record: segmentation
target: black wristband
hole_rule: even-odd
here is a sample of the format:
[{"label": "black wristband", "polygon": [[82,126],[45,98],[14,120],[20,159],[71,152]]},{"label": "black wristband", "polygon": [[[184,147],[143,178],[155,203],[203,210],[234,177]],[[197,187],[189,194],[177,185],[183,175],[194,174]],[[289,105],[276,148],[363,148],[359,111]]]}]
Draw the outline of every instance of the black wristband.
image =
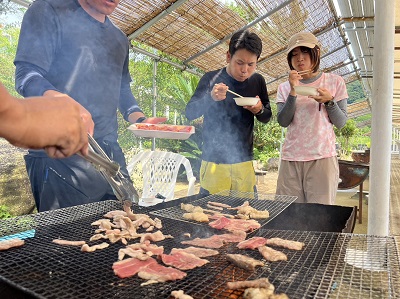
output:
[{"label": "black wristband", "polygon": [[335,103],[333,100],[331,100],[326,102],[323,104],[327,107],[333,107]]},{"label": "black wristband", "polygon": [[262,106],[261,110],[257,113],[254,115],[261,115],[264,111],[264,106]]},{"label": "black wristband", "polygon": [[146,121],[146,117],[141,117],[137,119],[136,122],[137,123],[142,123],[145,119]]}]

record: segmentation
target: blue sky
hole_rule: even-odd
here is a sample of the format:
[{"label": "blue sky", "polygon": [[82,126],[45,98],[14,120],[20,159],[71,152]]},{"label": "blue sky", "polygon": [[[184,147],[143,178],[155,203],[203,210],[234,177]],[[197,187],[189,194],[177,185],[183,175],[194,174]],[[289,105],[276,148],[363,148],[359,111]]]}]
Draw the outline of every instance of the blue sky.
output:
[{"label": "blue sky", "polygon": [[0,24],[6,25],[10,24],[19,23],[22,21],[23,13],[22,9],[26,10],[23,7],[13,3],[10,3],[9,6],[13,8],[12,10],[8,10],[0,13]]}]

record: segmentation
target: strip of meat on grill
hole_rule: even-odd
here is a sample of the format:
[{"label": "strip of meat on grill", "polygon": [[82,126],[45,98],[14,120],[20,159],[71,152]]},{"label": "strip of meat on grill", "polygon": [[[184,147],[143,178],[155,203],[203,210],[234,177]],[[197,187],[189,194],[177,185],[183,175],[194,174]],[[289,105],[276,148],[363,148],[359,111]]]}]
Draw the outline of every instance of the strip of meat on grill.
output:
[{"label": "strip of meat on grill", "polygon": [[258,210],[250,206],[245,206],[247,207],[242,207],[239,209],[238,210],[238,215],[242,215],[248,218],[249,219],[264,219],[269,218],[270,214],[269,215],[269,211],[265,210]]},{"label": "strip of meat on grill", "polygon": [[235,281],[227,282],[227,288],[232,290],[241,289],[245,289],[243,296],[243,298],[252,299],[289,299],[286,294],[274,294],[275,289],[274,285],[269,282],[268,278],[260,278],[255,280]]},{"label": "strip of meat on grill", "polygon": [[252,238],[245,240],[239,243],[237,246],[240,249],[255,249],[266,244],[267,240],[266,238],[262,237],[252,237]]},{"label": "strip of meat on grill", "polygon": [[151,264],[156,263],[157,265],[157,261],[153,258],[150,258],[145,260],[141,260],[134,258],[129,258],[121,261],[115,262],[114,263],[112,267],[112,268],[114,272],[118,277],[123,278],[130,277],[135,275],[143,268],[147,267]]},{"label": "strip of meat on grill", "polygon": [[229,231],[236,230],[240,230],[246,232],[250,232],[255,230],[261,227],[261,226],[256,220],[250,219],[252,220],[240,219],[229,219],[223,216],[219,216],[215,215],[209,218],[217,219],[209,223],[210,226],[216,229],[225,229]]},{"label": "strip of meat on grill", "polygon": [[208,215],[203,212],[191,212],[187,213],[184,213],[183,216],[184,219],[191,220],[198,222],[209,222],[209,218]]},{"label": "strip of meat on grill", "polygon": [[84,241],[77,241],[69,240],[59,239],[55,239],[51,241],[59,245],[76,246],[81,246],[87,243]]},{"label": "strip of meat on grill", "polygon": [[90,246],[87,244],[83,244],[81,248],[81,251],[84,252],[93,252],[97,250],[105,249],[105,248],[109,247],[109,244],[105,242],[103,242],[103,243]]},{"label": "strip of meat on grill", "polygon": [[212,256],[220,254],[219,253],[219,251],[207,248],[202,248],[191,246],[190,247],[184,248],[174,248],[171,250],[171,254],[173,254],[179,252],[184,252],[193,254],[199,258]]},{"label": "strip of meat on grill", "polygon": [[[260,279],[251,280],[239,281],[235,281],[227,282],[227,288],[233,290],[239,289],[254,288],[270,288],[271,284],[273,288],[273,285],[269,282],[268,278],[258,278]],[[271,290],[274,291],[274,290],[275,289]]]},{"label": "strip of meat on grill", "polygon": [[18,238],[14,238],[12,239],[4,240],[0,241],[0,251],[7,250],[11,248],[23,246],[25,243],[25,241]]},{"label": "strip of meat on grill", "polygon": [[264,266],[264,263],[261,261],[245,255],[239,254],[227,254],[226,256],[228,261],[229,261],[238,267],[249,271],[255,271],[256,266]]},{"label": "strip of meat on grill", "polygon": [[296,241],[283,239],[279,238],[268,238],[267,241],[266,245],[273,246],[281,247],[293,250],[302,250],[305,245],[305,243]]},{"label": "strip of meat on grill", "polygon": [[144,285],[162,282],[178,280],[183,279],[188,274],[172,267],[166,267],[157,263],[155,264],[153,263],[148,266],[140,270],[137,275],[141,278],[148,281],[140,285]]},{"label": "strip of meat on grill", "polygon": [[181,244],[184,244],[196,246],[208,248],[219,248],[223,247],[225,243],[237,243],[243,241],[246,237],[246,233],[242,231],[233,231],[233,232],[225,234],[218,235],[214,235],[210,237],[206,238],[196,238],[192,240],[182,241]]},{"label": "strip of meat on grill", "polygon": [[209,262],[208,260],[199,258],[193,254],[180,251],[182,252],[176,252],[172,254],[162,254],[161,257],[162,260],[165,265],[173,266],[174,267],[181,270],[188,270],[203,266]]},{"label": "strip of meat on grill", "polygon": [[271,262],[282,261],[287,261],[287,255],[284,253],[267,246],[261,246],[257,248],[259,251],[266,260]]},{"label": "strip of meat on grill", "polygon": [[210,205],[211,205],[224,208],[233,208],[230,205],[218,202],[210,201],[206,202]]},{"label": "strip of meat on grill", "polygon": [[176,290],[171,292],[171,296],[176,299],[195,299],[192,296],[185,294],[183,290],[180,290],[176,291]]}]

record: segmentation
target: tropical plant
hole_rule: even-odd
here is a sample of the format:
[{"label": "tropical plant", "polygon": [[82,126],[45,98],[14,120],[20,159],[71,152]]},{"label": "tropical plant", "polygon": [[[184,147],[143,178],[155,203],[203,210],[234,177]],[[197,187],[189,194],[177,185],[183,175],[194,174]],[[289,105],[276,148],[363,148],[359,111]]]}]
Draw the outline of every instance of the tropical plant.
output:
[{"label": "tropical plant", "polygon": [[356,135],[358,131],[355,121],[353,119],[349,119],[346,123],[344,127],[340,129],[340,130],[335,127],[334,128],[335,133],[339,142],[341,146],[341,149],[345,151],[347,154],[351,151],[352,147],[350,143],[350,138]]}]

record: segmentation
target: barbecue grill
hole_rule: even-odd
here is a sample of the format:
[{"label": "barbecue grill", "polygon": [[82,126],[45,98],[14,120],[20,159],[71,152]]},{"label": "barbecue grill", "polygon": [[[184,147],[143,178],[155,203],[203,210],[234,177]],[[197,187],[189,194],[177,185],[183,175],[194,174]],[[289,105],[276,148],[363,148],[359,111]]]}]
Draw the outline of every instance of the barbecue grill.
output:
[{"label": "barbecue grill", "polygon": [[[288,257],[288,261],[271,263],[267,262],[252,273],[231,265],[225,258],[225,253],[241,253],[263,260],[257,250],[238,250],[235,243],[230,243],[219,249],[220,255],[206,258],[211,262],[202,267],[187,271],[187,276],[181,280],[144,286],[139,286],[144,281],[136,276],[120,279],[112,271],[112,265],[118,258],[118,250],[125,246],[120,243],[111,244],[108,248],[90,253],[80,251],[79,247],[62,246],[52,243],[52,239],[87,240],[94,234],[95,227],[90,226],[92,222],[101,218],[107,212],[122,208],[118,201],[104,201],[4,220],[0,221],[0,237],[15,234],[27,239],[24,246],[0,252],[0,298],[169,298],[172,290],[181,290],[195,298],[215,299],[220,298],[242,298],[243,290],[230,290],[226,288],[226,281],[253,279],[267,276],[274,285],[278,293],[284,292],[291,298],[396,298],[400,297],[399,260],[395,237],[381,237],[340,233],[281,230],[270,230],[263,227],[248,236],[279,237],[304,242],[306,247],[300,251],[281,249]],[[172,248],[187,247],[179,242],[189,239],[184,233],[190,233],[191,238],[200,238],[223,233],[210,227],[198,225],[164,216],[156,215],[163,220],[163,234],[170,234],[174,237],[156,243],[164,247],[167,254]],[[379,263],[378,271],[371,271],[359,266],[353,266],[349,260],[353,256],[346,253],[352,248],[357,253],[364,250],[368,253],[369,263]],[[134,205],[133,209],[135,213],[146,213],[152,216],[156,210]]]}]

